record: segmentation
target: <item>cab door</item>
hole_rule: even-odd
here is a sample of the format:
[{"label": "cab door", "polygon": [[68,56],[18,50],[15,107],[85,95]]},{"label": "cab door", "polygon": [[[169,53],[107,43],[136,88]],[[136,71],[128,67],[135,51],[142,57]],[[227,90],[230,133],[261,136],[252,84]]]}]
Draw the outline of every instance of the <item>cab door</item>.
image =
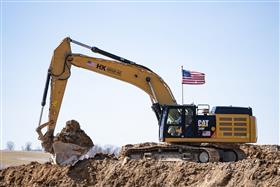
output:
[{"label": "cab door", "polygon": [[183,107],[173,106],[167,106],[163,111],[163,113],[160,124],[160,128],[159,132],[160,136],[160,141],[164,141],[165,138],[179,138],[184,136],[184,132],[183,123],[184,119],[183,112]]}]

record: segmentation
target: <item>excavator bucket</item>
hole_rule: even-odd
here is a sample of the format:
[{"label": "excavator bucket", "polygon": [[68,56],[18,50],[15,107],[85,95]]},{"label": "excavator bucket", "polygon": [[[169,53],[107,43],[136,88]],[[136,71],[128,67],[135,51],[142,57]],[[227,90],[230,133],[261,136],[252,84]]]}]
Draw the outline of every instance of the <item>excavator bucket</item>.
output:
[{"label": "excavator bucket", "polygon": [[62,165],[66,165],[73,164],[77,161],[78,161],[81,156],[85,154],[88,150],[88,148],[79,146],[79,145],[74,144],[70,143],[64,143],[60,141],[53,143],[53,148],[54,152],[53,157],[53,161],[55,164]]},{"label": "excavator bucket", "polygon": [[71,120],[66,122],[66,126],[63,128],[61,132],[57,134],[54,138],[54,141],[52,145],[54,158],[53,159],[54,163],[61,165],[73,164],[74,163],[82,156],[86,154],[94,145],[92,141],[88,135],[81,129],[79,124],[76,120]]}]

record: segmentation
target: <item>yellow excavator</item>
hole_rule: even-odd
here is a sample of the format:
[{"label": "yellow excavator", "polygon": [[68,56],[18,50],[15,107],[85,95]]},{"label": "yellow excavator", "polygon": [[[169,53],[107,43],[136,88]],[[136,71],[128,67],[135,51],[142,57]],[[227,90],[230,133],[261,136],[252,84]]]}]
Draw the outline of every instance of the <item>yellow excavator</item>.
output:
[{"label": "yellow excavator", "polygon": [[[238,146],[243,143],[254,143],[257,141],[256,126],[256,118],[253,116],[251,107],[216,106],[210,110],[210,106],[206,104],[193,105],[195,104],[178,105],[169,87],[161,77],[147,67],[118,56],[100,49],[96,47],[92,47],[67,37],[62,42],[54,51],[50,66],[48,70],[46,83],[41,104],[41,111],[39,125],[36,130],[42,143],[44,150],[56,156],[60,154],[60,164],[73,154],[80,155],[76,151],[80,149],[74,145],[60,144],[54,144],[54,133],[67,82],[71,74],[71,69],[72,65],[111,77],[131,84],[139,88],[148,94],[152,103],[152,108],[158,120],[159,130],[159,140],[165,144],[150,145],[137,147],[128,147],[125,151],[125,155],[134,159],[146,157],[152,157],[158,159],[165,159],[174,158],[201,162],[236,161],[244,158],[244,153]],[[103,55],[114,60],[97,58],[71,52],[71,43],[84,47],[95,53]],[[41,124],[43,111],[46,101],[49,85],[51,88],[48,122]],[[42,129],[46,127],[47,129],[46,133],[42,134]],[[62,153],[69,152],[67,157]]]}]

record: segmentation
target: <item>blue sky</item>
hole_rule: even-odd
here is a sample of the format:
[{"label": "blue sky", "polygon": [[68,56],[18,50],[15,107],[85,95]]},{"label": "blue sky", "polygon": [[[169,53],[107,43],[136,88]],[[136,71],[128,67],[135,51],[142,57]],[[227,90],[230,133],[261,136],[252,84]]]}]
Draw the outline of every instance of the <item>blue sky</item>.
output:
[{"label": "blue sky", "polygon": [[[181,100],[181,73],[180,69],[182,65],[187,69],[204,72],[206,76],[206,84],[202,86],[184,86],[185,103],[207,103],[213,106],[219,105],[248,106],[252,107],[258,123],[258,143],[265,144],[279,144],[279,3],[271,2],[237,2],[159,3],[36,3],[2,2],[2,91],[2,117],[1,121],[2,131],[2,138],[1,147],[4,148],[7,141],[14,141],[18,149],[28,141],[32,142],[34,147],[40,146],[35,129],[38,124],[40,105],[46,74],[53,51],[63,38],[69,36],[76,40],[95,46],[149,67],[161,76],[169,85],[179,104]],[[158,141],[158,127],[156,118],[151,108],[150,98],[144,92],[133,86],[119,81],[78,68],[72,68],[72,75],[69,80],[58,122],[56,132],[59,132],[67,120],[74,119],[78,120],[95,143],[120,145],[151,141]],[[73,52],[95,56],[99,56],[79,47],[73,47]],[[47,107],[44,113],[43,122],[47,122]]]}]

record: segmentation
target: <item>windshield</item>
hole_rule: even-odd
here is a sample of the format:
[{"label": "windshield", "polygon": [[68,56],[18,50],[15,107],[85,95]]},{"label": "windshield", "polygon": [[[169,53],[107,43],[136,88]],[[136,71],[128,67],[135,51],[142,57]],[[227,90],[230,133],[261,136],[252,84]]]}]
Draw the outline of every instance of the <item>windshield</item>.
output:
[{"label": "windshield", "polygon": [[178,124],[178,126],[181,122],[181,119],[182,109],[169,109],[168,115],[167,124]]}]

